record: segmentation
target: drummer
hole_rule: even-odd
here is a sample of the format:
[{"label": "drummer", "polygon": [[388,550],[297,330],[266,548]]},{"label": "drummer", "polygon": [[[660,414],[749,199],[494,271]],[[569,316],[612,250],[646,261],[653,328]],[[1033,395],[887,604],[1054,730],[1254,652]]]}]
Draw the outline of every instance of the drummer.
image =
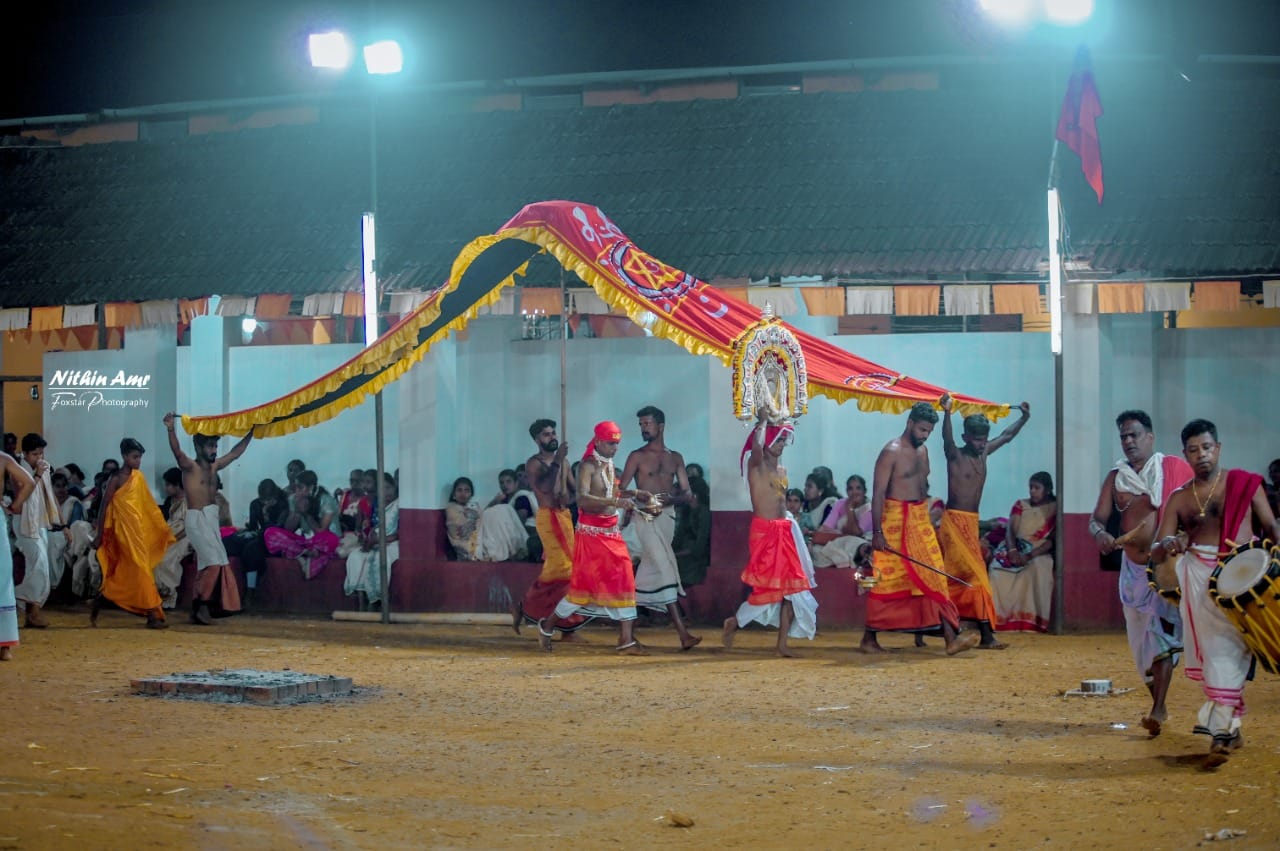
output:
[{"label": "drummer", "polygon": [[[1142,410],[1126,410],[1116,417],[1123,456],[1104,479],[1089,526],[1090,533],[1103,556],[1122,548],[1119,588],[1129,646],[1138,672],[1152,696],[1152,708],[1140,722],[1152,737],[1158,736],[1167,717],[1165,702],[1182,646],[1182,626],[1176,605],[1160,596],[1149,585],[1147,574],[1148,549],[1157,529],[1162,510],[1172,492],[1192,478],[1192,470],[1181,457],[1156,452],[1151,418]],[[1115,539],[1105,526],[1113,512],[1119,514],[1121,535]]]},{"label": "drummer", "polygon": [[1280,527],[1266,500],[1261,476],[1238,469],[1223,472],[1219,465],[1220,445],[1215,424],[1199,418],[1188,423],[1181,432],[1185,457],[1194,470],[1194,478],[1169,498],[1150,557],[1157,565],[1170,556],[1177,556],[1176,573],[1182,594],[1180,604],[1181,616],[1188,629],[1186,676],[1200,682],[1206,698],[1194,732],[1212,735],[1212,745],[1204,766],[1211,768],[1226,762],[1229,754],[1243,745],[1239,717],[1244,713],[1243,688],[1251,668],[1251,654],[1239,632],[1207,592],[1210,576],[1233,546],[1252,540],[1254,528],[1260,528],[1273,540],[1280,540]]}]

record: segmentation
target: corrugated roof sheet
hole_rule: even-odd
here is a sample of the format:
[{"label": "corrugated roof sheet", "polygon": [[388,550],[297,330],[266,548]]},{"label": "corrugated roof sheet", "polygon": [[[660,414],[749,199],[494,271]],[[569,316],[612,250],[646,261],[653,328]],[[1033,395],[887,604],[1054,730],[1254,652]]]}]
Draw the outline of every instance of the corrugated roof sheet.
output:
[{"label": "corrugated roof sheet", "polygon": [[[378,132],[379,260],[383,282],[396,289],[429,288],[443,282],[461,245],[493,231],[527,202],[565,197],[597,204],[647,251],[704,279],[800,275],[895,279],[1036,277],[1046,255],[1044,193],[1059,96],[1040,83],[999,88],[785,95],[554,111],[432,114],[403,101],[380,104]],[[356,288],[359,277],[359,216],[369,204],[370,164],[367,122],[350,120],[154,142],[0,150],[0,306],[14,306],[264,292],[310,293]],[[1061,178],[1072,256],[1117,274],[1196,278],[1275,273],[1280,267],[1280,81],[1153,82],[1147,79],[1100,81],[1105,112],[1101,125],[1107,201],[1098,207],[1071,152],[1063,151]]]}]

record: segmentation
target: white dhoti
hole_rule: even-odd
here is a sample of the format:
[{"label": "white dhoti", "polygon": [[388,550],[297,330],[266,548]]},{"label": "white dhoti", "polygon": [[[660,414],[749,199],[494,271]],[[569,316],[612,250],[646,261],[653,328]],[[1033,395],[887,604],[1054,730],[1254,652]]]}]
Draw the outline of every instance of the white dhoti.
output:
[{"label": "white dhoti", "polygon": [[19,602],[43,606],[49,597],[51,589],[51,578],[48,547],[48,530],[40,530],[37,537],[16,536],[16,542],[24,558],[25,568],[24,579],[15,589],[15,597]]},{"label": "white dhoti", "polygon": [[183,575],[182,562],[191,551],[191,542],[184,536],[168,547],[162,560],[156,567],[153,574],[157,589],[162,599],[162,608],[171,609],[176,607],[179,586]]},{"label": "white dhoti", "polygon": [[[792,604],[793,618],[788,637],[812,639],[816,636],[816,617],[818,602],[811,592],[807,590],[786,595],[785,601]],[[740,629],[753,621],[767,627],[779,628],[783,602],[770,603],[762,605],[743,602],[734,616]],[[792,515],[788,514],[791,524],[792,537],[803,569],[809,581],[810,587],[816,587],[814,564],[805,542],[801,528]]]},{"label": "white dhoti", "polygon": [[497,504],[484,510],[479,520],[478,529],[479,542],[478,547],[477,560],[500,562],[524,557],[527,552],[527,532],[516,511],[508,504]]},{"label": "white dhoti", "polygon": [[1244,712],[1243,688],[1252,666],[1252,654],[1237,629],[1208,593],[1208,581],[1218,563],[1216,547],[1196,545],[1178,558],[1176,570],[1182,594],[1180,608],[1183,624],[1187,677],[1199,683],[1207,700],[1200,710],[1195,732],[1226,738],[1234,736],[1240,726],[1240,717]]},{"label": "white dhoti", "polygon": [[229,560],[222,541],[217,504],[212,504],[197,510],[189,507],[186,514],[186,536],[197,557],[197,569],[201,571],[212,566],[227,565]]},{"label": "white dhoti", "polygon": [[1132,561],[1126,553],[1122,553],[1122,563],[1119,578],[1119,593],[1126,624],[1126,634],[1137,671],[1148,685],[1153,682],[1152,668],[1154,663],[1167,658],[1176,666],[1183,648],[1182,627],[1178,606],[1160,596],[1150,585],[1145,566]]},{"label": "white dhoti", "polygon": [[94,595],[101,583],[101,572],[96,559],[96,552],[91,545],[94,533],[92,524],[83,520],[73,522],[70,526],[71,541],[68,547],[67,557],[72,573],[72,592],[77,596],[82,598]]},{"label": "white dhoti", "polygon": [[[344,594],[351,595],[361,592],[365,594],[367,601],[371,604],[380,602],[382,598],[382,590],[379,549],[376,545],[368,552],[358,549],[348,555],[346,561],[346,576],[344,580]],[[391,570],[399,555],[399,541],[394,541],[387,543],[388,585]]]},{"label": "white dhoti", "polygon": [[665,611],[667,605],[674,603],[684,592],[679,576],[678,565],[672,546],[676,520],[673,508],[667,507],[660,514],[649,519],[639,511],[633,515],[632,524],[641,546],[641,560],[635,572],[637,606]]},{"label": "white dhoti", "polygon": [[62,530],[50,530],[47,534],[47,541],[50,581],[51,588],[57,588],[61,582],[66,569],[66,556],[68,548],[68,542],[67,533]]}]

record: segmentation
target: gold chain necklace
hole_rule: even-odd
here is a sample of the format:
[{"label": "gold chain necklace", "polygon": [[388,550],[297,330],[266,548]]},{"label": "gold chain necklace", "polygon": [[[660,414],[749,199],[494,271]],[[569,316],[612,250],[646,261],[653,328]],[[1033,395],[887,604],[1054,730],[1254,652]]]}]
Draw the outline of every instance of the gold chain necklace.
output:
[{"label": "gold chain necklace", "polygon": [[1207,507],[1211,504],[1212,497],[1222,473],[1220,468],[1213,482],[1203,504],[1202,504],[1196,488],[1196,484],[1193,482],[1192,492],[1199,509],[1199,517],[1204,518],[1206,514]]}]

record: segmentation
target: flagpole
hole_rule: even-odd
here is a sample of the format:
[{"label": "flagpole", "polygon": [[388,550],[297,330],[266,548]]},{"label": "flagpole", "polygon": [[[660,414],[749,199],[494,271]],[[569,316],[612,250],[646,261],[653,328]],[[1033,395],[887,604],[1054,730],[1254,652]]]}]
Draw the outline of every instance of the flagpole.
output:
[{"label": "flagpole", "polygon": [[1058,532],[1054,537],[1054,601],[1051,626],[1054,635],[1064,634],[1065,569],[1064,478],[1064,368],[1062,348],[1062,269],[1060,245],[1060,204],[1056,184],[1058,165],[1059,141],[1055,135],[1052,149],[1047,186],[1047,199],[1049,250],[1049,285],[1047,297],[1051,323],[1050,338],[1054,377],[1054,476],[1057,487]]},{"label": "flagpole", "polygon": [[565,270],[561,266],[560,275],[561,315],[560,373],[560,428],[559,432],[562,442],[567,440],[567,343],[568,325],[567,290]]}]

